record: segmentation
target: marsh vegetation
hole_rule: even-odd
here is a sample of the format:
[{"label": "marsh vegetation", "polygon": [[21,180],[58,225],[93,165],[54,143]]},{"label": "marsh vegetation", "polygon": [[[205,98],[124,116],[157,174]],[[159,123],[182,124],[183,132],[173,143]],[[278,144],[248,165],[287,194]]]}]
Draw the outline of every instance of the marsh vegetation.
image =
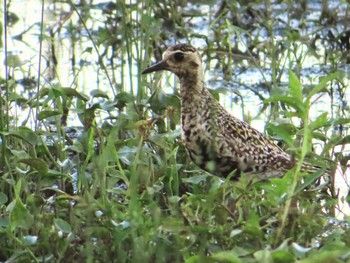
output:
[{"label": "marsh vegetation", "polygon": [[[178,0],[106,1],[6,1],[2,7],[1,54],[5,66],[1,69],[0,112],[0,261],[11,262],[310,262],[350,262],[349,198],[346,171],[349,159],[349,96],[350,6],[348,1],[213,1],[209,0],[189,1]],[[173,43],[190,43],[199,49],[206,67],[207,84],[216,98],[235,115],[270,136],[300,162],[306,160],[322,168],[315,174],[301,174],[296,166],[282,178],[250,182],[244,174],[238,182],[208,174],[191,163],[180,139],[180,103],[178,85],[174,76],[167,74],[139,75],[143,69],[160,59],[165,48]],[[321,172],[330,168],[332,176],[324,178]]]}]

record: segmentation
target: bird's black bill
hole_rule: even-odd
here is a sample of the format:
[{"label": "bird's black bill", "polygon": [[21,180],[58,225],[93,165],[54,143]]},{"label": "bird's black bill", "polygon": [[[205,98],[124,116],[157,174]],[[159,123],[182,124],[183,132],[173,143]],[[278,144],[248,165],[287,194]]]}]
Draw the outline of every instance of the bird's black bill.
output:
[{"label": "bird's black bill", "polygon": [[144,70],[143,70],[141,74],[146,74],[157,71],[164,70],[166,69],[168,65],[166,60],[163,60],[161,61],[150,67],[149,67]]}]

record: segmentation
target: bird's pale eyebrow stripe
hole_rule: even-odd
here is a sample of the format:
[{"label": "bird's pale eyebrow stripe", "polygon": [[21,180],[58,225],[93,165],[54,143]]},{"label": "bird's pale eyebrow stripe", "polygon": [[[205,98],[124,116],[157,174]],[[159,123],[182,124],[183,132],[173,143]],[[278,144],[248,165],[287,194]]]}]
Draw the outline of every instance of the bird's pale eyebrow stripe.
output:
[{"label": "bird's pale eyebrow stripe", "polygon": [[178,44],[176,45],[175,45],[169,48],[170,51],[177,51],[190,52],[188,51],[192,52],[196,52],[196,48],[195,48],[192,46],[185,44]]}]

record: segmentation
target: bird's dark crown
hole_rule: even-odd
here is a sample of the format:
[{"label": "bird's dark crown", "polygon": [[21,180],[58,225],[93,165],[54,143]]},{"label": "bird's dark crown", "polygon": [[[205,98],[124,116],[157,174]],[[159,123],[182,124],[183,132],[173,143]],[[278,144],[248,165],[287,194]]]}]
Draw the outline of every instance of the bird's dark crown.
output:
[{"label": "bird's dark crown", "polygon": [[176,51],[191,52],[195,52],[197,51],[196,48],[190,45],[186,44],[177,44],[172,46],[167,50],[172,51]]}]

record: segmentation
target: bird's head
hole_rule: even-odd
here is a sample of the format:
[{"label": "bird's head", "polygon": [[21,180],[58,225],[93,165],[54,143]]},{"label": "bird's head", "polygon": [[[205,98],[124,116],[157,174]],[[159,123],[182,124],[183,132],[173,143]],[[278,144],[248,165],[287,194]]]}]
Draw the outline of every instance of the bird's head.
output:
[{"label": "bird's head", "polygon": [[164,59],[160,61],[154,65],[145,69],[141,74],[145,74],[157,71],[163,70],[167,70],[172,72],[177,75],[180,79],[199,74],[202,70],[202,63],[200,55],[194,47],[190,45],[184,44],[180,44],[169,47],[164,54]]}]

